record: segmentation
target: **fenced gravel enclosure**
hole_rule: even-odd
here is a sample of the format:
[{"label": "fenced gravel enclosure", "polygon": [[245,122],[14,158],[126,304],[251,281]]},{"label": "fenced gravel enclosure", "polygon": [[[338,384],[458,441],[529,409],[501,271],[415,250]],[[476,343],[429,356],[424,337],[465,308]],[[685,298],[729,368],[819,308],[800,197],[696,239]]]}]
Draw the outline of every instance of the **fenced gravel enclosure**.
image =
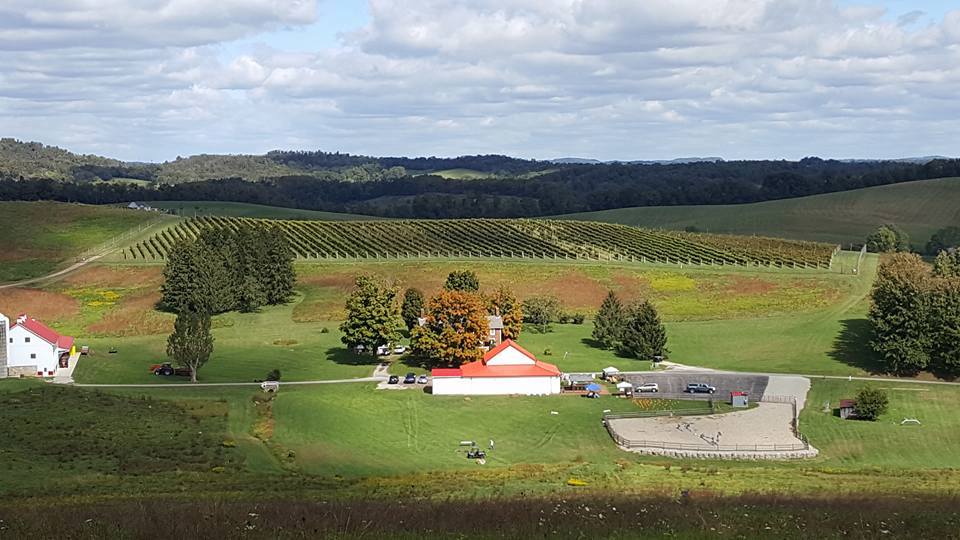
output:
[{"label": "fenced gravel enclosure", "polygon": [[768,238],[657,231],[607,223],[551,220],[470,219],[336,222],[320,221],[276,220],[211,216],[184,220],[121,252],[124,260],[163,260],[171,247],[180,240],[195,238],[203,228],[237,228],[244,225],[264,225],[284,230],[297,258],[330,260],[343,259],[488,258],[615,261],[699,265],[718,265],[828,269],[840,246],[828,244]]},{"label": "fenced gravel enclosure", "polygon": [[758,404],[756,408],[722,414],[714,414],[708,411],[657,411],[621,414],[605,414],[603,418],[605,427],[615,442],[625,450],[646,454],[685,458],[722,459],[790,459],[815,457],[818,453],[799,432],[796,425],[797,411],[793,398],[774,398]]}]

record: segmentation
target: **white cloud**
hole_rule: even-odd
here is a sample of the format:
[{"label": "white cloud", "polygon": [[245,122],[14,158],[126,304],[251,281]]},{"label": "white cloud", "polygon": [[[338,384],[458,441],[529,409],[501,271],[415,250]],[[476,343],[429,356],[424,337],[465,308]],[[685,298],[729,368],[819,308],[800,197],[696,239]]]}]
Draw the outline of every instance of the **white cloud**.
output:
[{"label": "white cloud", "polygon": [[0,8],[0,130],[4,134],[135,159],[155,159],[202,151],[251,152],[289,146],[381,154],[452,154],[498,152],[537,157],[580,155],[622,159],[721,154],[732,157],[868,156],[941,153],[955,154],[956,129],[946,120],[960,115],[960,10],[948,14],[938,24],[918,24],[919,14],[891,14],[875,3],[843,8],[825,0],[372,0],[370,22],[362,28],[346,29],[341,46],[317,50],[278,50],[264,43],[236,50],[223,44],[284,27],[306,25],[324,15],[317,0],[7,0]]}]

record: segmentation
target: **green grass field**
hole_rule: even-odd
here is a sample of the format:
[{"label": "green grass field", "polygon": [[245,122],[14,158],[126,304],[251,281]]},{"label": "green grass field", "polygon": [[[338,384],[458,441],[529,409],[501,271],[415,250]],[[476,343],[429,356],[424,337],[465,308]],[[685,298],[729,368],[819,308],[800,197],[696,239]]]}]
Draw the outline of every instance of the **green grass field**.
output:
[{"label": "green grass field", "polygon": [[0,202],[0,230],[4,231],[0,244],[0,283],[38,277],[54,271],[85,251],[148,222],[156,216],[141,212],[87,205],[49,202]]},{"label": "green grass field", "polygon": [[235,202],[185,201],[150,201],[150,205],[157,208],[174,211],[179,215],[186,217],[203,216],[220,216],[243,217],[271,219],[299,219],[333,221],[349,221],[386,219],[374,216],[309,210]]},{"label": "green grass field", "polygon": [[461,168],[457,168],[455,169],[450,169],[434,171],[429,173],[430,174],[442,177],[448,179],[463,180],[487,178],[493,176],[492,174],[471,169]]},{"label": "green grass field", "polygon": [[960,178],[948,178],[912,182],[792,199],[741,205],[642,207],[572,214],[557,217],[563,219],[604,221],[644,227],[682,230],[687,227],[696,227],[700,230],[719,233],[751,234],[837,243],[844,245],[863,242],[866,236],[882,224],[893,223],[900,225],[909,233],[916,249],[921,249],[937,229],[960,224]]}]

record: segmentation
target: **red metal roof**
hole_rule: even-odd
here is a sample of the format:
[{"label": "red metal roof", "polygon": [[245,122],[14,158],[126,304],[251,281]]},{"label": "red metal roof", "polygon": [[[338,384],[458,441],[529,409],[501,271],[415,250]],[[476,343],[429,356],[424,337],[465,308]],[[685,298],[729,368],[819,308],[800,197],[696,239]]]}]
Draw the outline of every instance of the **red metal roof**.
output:
[{"label": "red metal roof", "polygon": [[839,405],[840,408],[855,408],[856,404],[855,400],[849,399],[841,399]]},{"label": "red metal roof", "polygon": [[526,356],[535,362],[539,362],[535,356],[523,348],[513,340],[508,338],[500,343],[499,345],[485,353],[482,360],[484,364],[489,360],[508,348],[513,348]]},{"label": "red metal roof", "polygon": [[[61,335],[41,322],[35,319],[21,315],[16,323],[10,326],[11,330],[17,326],[21,326],[34,335],[61,349],[70,349],[75,341],[73,337]],[[20,323],[19,319],[24,319]]]},{"label": "red metal roof", "polygon": [[462,370],[459,368],[435,368],[431,370],[431,377],[458,377],[462,376]]},{"label": "red metal roof", "polygon": [[[464,364],[459,368],[436,368],[431,371],[432,376],[437,377],[531,377],[560,376],[560,371],[555,365],[540,361],[530,353],[508,338],[499,345],[485,354],[482,360]],[[532,360],[534,364],[500,365],[487,365],[488,361],[508,348],[513,348]]]},{"label": "red metal roof", "polygon": [[732,393],[731,391],[731,396],[746,396],[747,394],[747,392],[741,391],[733,391]]}]

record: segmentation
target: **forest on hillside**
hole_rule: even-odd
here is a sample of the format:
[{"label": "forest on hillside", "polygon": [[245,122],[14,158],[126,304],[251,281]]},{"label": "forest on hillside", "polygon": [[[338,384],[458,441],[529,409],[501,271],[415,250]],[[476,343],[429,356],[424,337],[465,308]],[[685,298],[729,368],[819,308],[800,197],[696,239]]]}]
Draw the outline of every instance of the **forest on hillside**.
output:
[{"label": "forest on hillside", "polygon": [[[915,180],[960,176],[960,160],[938,159],[924,163],[889,161],[844,161],[807,158],[797,161],[721,161],[661,164],[556,164],[498,156],[465,156],[457,158],[374,158],[327,152],[271,152],[263,156],[195,156],[161,164],[134,164],[66,153],[53,147],[13,145],[6,138],[0,146],[0,200],[51,200],[97,204],[159,200],[244,202],[305,209],[408,218],[531,217],[639,206],[739,204],[835,192]],[[488,178],[448,179],[432,173],[445,167],[469,169],[490,173]],[[69,179],[36,172],[43,168],[30,160],[51,163],[58,171],[69,170]],[[15,162],[37,174],[16,174],[3,167]]]}]

